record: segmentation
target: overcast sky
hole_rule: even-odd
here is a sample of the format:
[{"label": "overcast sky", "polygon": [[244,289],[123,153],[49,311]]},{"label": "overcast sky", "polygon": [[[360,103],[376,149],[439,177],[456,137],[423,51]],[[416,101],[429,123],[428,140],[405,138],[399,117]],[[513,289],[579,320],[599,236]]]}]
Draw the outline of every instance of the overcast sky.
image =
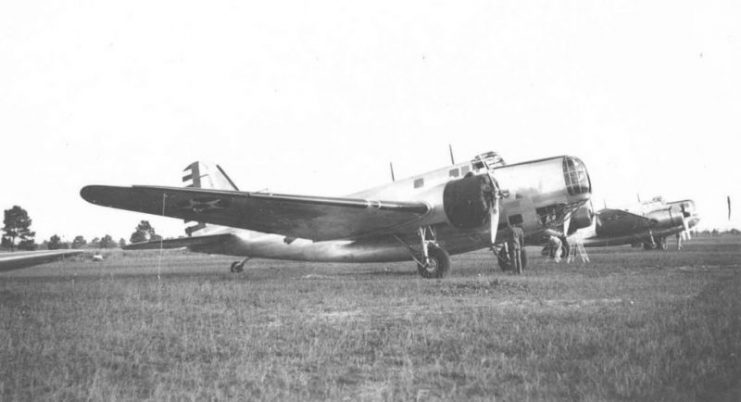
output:
[{"label": "overcast sky", "polygon": [[[741,177],[738,154],[741,131],[741,7],[739,1],[418,1],[290,1],[230,2],[76,1],[7,1],[0,4],[0,151],[4,171],[0,196],[2,210],[19,204],[30,212],[39,242],[56,233],[69,240],[75,235],[129,237],[139,220],[148,218],[159,232],[171,237],[183,234],[183,222],[94,206],[79,198],[79,189],[86,184],[141,184],[180,185],[182,169],[195,159],[218,162],[242,189],[307,194],[341,195],[389,181],[388,162],[393,160],[398,178],[447,165],[450,142],[459,161],[491,149],[511,162],[567,153],[584,159],[591,174],[595,206],[614,206],[654,196],[695,199],[703,218],[700,228],[741,226]],[[729,194],[736,203],[735,217],[728,223],[725,199]]]}]

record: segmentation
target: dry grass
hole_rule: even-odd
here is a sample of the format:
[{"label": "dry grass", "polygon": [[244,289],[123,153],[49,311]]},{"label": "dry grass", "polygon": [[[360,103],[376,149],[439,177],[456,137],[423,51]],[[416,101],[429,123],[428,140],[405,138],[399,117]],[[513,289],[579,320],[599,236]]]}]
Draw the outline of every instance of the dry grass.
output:
[{"label": "dry grass", "polygon": [[739,238],[727,237],[692,241],[683,252],[646,252],[623,248],[592,251],[593,265],[553,265],[531,252],[531,269],[520,278],[492,270],[493,258],[485,251],[453,257],[453,277],[440,281],[419,279],[412,264],[344,265],[251,261],[243,275],[228,274],[229,258],[167,252],[158,270],[159,252],[114,252],[102,263],[74,260],[0,274],[0,399],[95,399],[272,399],[433,400],[437,399],[572,400],[699,400],[737,396],[741,367],[741,279]]}]

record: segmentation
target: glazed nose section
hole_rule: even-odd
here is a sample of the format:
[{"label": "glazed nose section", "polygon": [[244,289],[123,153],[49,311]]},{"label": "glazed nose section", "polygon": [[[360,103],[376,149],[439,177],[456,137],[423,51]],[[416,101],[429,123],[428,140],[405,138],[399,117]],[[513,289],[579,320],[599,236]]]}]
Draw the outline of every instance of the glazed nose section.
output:
[{"label": "glazed nose section", "polygon": [[577,198],[586,200],[591,197],[591,183],[585,164],[580,159],[573,157],[565,157],[563,163],[564,178],[569,196],[576,196]]}]

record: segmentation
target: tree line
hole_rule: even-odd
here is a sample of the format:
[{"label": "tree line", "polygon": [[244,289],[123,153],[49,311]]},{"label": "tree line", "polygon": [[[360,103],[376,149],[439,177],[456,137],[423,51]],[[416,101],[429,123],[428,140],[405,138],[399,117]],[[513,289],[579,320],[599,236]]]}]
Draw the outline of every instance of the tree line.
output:
[{"label": "tree line", "polygon": [[[89,241],[82,235],[76,235],[72,241],[63,241],[59,235],[55,234],[37,245],[35,237],[36,233],[31,230],[32,220],[26,210],[17,205],[4,211],[3,233],[0,243],[0,248],[12,251],[19,250],[26,250],[30,251],[40,249],[54,250],[59,249],[102,248],[110,248],[123,247],[127,245],[127,241],[123,237],[116,242],[108,233],[101,237],[96,237]],[[156,234],[155,230],[148,221],[142,220],[137,226],[129,239],[130,244],[147,241],[158,241],[162,237]]]}]

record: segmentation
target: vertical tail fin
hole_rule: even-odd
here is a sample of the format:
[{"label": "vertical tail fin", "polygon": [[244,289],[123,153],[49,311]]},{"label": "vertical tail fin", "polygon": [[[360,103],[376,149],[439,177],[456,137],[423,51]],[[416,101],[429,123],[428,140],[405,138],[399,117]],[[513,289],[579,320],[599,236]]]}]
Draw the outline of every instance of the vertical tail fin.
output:
[{"label": "vertical tail fin", "polygon": [[184,169],[185,174],[182,179],[186,187],[210,189],[229,190],[240,191],[220,166],[215,164],[210,164],[198,161],[191,164]]},{"label": "vertical tail fin", "polygon": [[[184,175],[182,179],[185,187],[196,188],[225,190],[240,191],[234,183],[219,165],[196,161],[187,166],[184,170]],[[197,233],[199,235],[213,234],[218,228],[203,222],[185,221],[186,224],[195,223],[194,225],[187,226],[185,230],[188,236],[192,236]]]}]

